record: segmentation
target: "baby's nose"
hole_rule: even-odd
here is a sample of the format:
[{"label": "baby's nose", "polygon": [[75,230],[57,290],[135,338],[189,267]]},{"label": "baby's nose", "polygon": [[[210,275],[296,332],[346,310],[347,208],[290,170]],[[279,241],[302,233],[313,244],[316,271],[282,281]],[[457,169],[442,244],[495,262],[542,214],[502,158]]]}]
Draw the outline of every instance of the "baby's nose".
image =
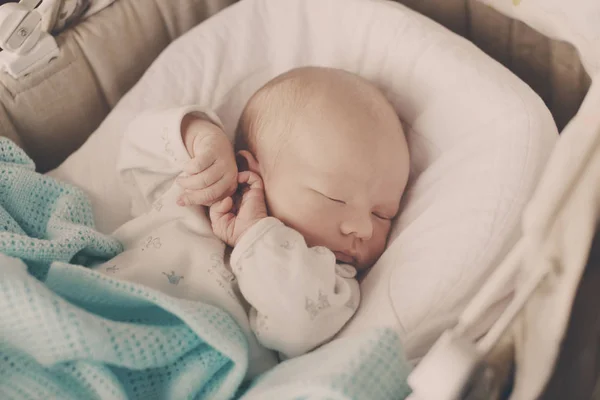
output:
[{"label": "baby's nose", "polygon": [[366,217],[361,215],[359,216],[355,215],[350,218],[341,225],[341,230],[344,235],[354,235],[358,238],[363,240],[367,240],[371,238],[373,233],[373,224],[369,213]]}]

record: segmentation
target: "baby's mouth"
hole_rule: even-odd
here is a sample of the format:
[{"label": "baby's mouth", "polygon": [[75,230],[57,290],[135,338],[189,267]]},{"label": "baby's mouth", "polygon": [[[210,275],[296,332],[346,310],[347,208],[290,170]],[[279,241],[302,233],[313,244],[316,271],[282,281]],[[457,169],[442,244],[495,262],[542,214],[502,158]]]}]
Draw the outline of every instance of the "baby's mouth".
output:
[{"label": "baby's mouth", "polygon": [[346,253],[342,252],[334,251],[335,256],[338,263],[342,263],[354,265],[356,262],[356,258]]}]

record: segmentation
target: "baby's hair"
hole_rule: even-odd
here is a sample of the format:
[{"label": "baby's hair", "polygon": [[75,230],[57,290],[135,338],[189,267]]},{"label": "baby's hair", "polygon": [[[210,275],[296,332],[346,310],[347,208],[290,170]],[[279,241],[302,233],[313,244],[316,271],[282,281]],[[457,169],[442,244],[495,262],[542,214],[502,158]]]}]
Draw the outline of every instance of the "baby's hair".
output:
[{"label": "baby's hair", "polygon": [[258,134],[268,129],[286,133],[292,128],[295,121],[294,117],[299,115],[311,105],[315,99],[314,95],[326,93],[330,90],[334,90],[342,85],[365,104],[363,110],[377,117],[381,115],[382,109],[381,104],[385,102],[389,111],[394,112],[382,93],[373,85],[365,79],[357,75],[339,69],[320,67],[302,67],[293,69],[278,76],[265,84],[250,98],[240,118],[236,131],[235,147],[236,151],[247,150],[256,156]]},{"label": "baby's hair", "polygon": [[256,155],[256,147],[257,133],[267,128],[283,129],[287,130],[292,128],[292,117],[300,110],[306,107],[311,92],[315,89],[313,79],[307,79],[304,75],[316,67],[304,67],[290,70],[274,78],[259,89],[249,100],[240,118],[236,133],[236,150],[247,150]]}]

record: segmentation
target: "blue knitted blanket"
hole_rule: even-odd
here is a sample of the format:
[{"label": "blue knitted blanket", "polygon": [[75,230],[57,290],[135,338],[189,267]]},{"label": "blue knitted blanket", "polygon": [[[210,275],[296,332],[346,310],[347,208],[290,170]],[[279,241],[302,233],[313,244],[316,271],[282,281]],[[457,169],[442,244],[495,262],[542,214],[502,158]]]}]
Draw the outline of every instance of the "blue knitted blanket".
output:
[{"label": "blue knitted blanket", "polygon": [[358,337],[335,341],[312,354],[286,362],[258,379],[247,391],[240,389],[247,367],[247,347],[244,335],[228,314],[210,305],[173,298],[140,285],[113,279],[84,267],[113,257],[122,250],[121,245],[112,238],[95,231],[89,202],[81,190],[35,172],[35,166],[22,150],[8,139],[0,138],[0,400],[21,399],[226,399],[240,397],[248,399],[402,399],[408,392],[405,381],[409,368],[403,357],[397,337],[393,332],[384,330],[370,332]]},{"label": "blue knitted blanket", "polygon": [[35,166],[22,150],[6,138],[0,140],[0,399],[206,399],[225,399],[233,397],[245,374],[247,363],[245,338],[236,324],[225,312],[208,305],[173,298],[141,286],[111,279],[83,266],[111,258],[122,250],[119,242],[95,231],[90,204],[82,191],[35,172]]}]

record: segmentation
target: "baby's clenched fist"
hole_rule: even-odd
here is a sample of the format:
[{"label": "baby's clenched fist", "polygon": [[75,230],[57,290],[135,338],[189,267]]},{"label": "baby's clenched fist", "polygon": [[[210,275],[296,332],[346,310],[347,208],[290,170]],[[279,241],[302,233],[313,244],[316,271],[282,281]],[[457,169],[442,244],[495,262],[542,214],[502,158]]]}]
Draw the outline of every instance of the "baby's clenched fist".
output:
[{"label": "baby's clenched fist", "polygon": [[267,210],[263,183],[261,178],[256,173],[249,171],[239,172],[238,179],[240,186],[234,197],[227,197],[210,207],[209,215],[213,231],[216,236],[230,246],[234,247],[238,242],[244,233],[256,223],[262,219],[267,217]]},{"label": "baby's clenched fist", "polygon": [[185,190],[176,202],[180,205],[198,205],[209,206],[216,202],[232,195],[237,187],[237,168],[233,146],[221,128],[211,122],[196,118],[191,121],[184,119],[182,137],[191,159],[184,167],[184,175],[179,177],[176,182]]}]

